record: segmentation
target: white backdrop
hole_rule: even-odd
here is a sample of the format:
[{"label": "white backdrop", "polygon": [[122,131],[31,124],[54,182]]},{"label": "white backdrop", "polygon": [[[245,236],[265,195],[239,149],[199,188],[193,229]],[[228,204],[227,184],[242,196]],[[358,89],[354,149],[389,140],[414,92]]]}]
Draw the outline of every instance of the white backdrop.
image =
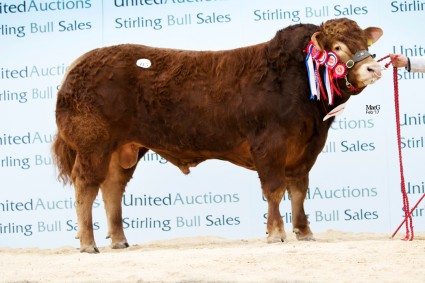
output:
[{"label": "white backdrop", "polygon": [[[357,21],[361,27],[380,26],[385,34],[370,50],[379,58],[393,52],[420,56],[425,56],[425,37],[422,30],[425,2],[416,0],[390,1],[313,1],[171,0],[116,0],[106,1],[84,0],[1,1],[0,8],[0,246],[15,247],[54,247],[66,245],[78,246],[73,188],[58,183],[49,148],[56,129],[54,114],[57,90],[66,69],[79,55],[94,48],[123,43],[137,43],[161,47],[201,50],[231,49],[270,40],[278,30],[292,24],[303,23],[319,24],[330,18],[348,17]],[[381,81],[367,88],[360,96],[351,98],[345,112],[337,118],[331,128],[326,146],[311,173],[309,194],[305,204],[313,232],[321,232],[329,229],[356,232],[385,232],[390,235],[403,219],[396,141],[392,70],[388,70]],[[208,161],[191,170],[191,174],[186,176],[155,154],[150,152],[140,163],[123,199],[124,226],[130,244],[186,236],[212,235],[238,239],[265,236],[266,204],[262,197],[257,173],[220,161]],[[412,205],[425,191],[424,161],[425,111],[424,74],[411,74],[399,69],[400,99],[404,163],[407,188]],[[95,236],[99,247],[110,244],[104,237],[107,232],[103,203],[100,195],[94,206]],[[425,202],[414,212],[414,223],[416,231],[425,231]],[[287,232],[291,232],[291,217],[289,200],[282,201],[281,209]],[[366,113],[366,107],[379,105],[379,112]]]}]

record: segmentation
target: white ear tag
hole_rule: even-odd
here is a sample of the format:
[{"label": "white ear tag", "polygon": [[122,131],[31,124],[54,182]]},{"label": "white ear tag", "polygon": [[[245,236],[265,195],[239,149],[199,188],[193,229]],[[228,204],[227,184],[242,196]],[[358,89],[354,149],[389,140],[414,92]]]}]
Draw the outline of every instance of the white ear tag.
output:
[{"label": "white ear tag", "polygon": [[323,119],[323,121],[324,121],[330,118],[331,117],[341,115],[344,110],[346,103],[342,103],[344,104],[341,104],[336,107],[327,114]]},{"label": "white ear tag", "polygon": [[151,64],[151,61],[148,59],[142,58],[144,59],[141,59],[137,60],[136,64],[138,67],[145,68],[150,68]]}]

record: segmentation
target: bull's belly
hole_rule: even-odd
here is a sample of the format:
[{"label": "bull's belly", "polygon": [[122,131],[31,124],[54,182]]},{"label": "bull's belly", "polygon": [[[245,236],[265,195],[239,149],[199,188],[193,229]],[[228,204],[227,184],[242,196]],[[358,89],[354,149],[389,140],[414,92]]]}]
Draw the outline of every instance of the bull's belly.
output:
[{"label": "bull's belly", "polygon": [[[250,152],[243,147],[238,147],[233,150],[226,152],[218,152],[203,150],[195,151],[197,150],[179,151],[171,151],[162,149],[150,149],[160,155],[165,159],[176,166],[185,174],[190,173],[190,167],[195,167],[202,162],[207,160],[214,159],[226,161],[230,162],[238,166],[251,170],[256,170],[252,157]],[[283,160],[281,164],[285,169],[285,175],[289,177],[303,176],[308,174],[314,163],[315,158],[304,152],[297,156],[297,158],[294,157]]]},{"label": "bull's belly", "polygon": [[183,173],[188,174],[190,171],[189,167],[195,167],[200,163],[207,160],[214,159],[222,160],[230,162],[234,164],[251,170],[256,170],[248,147],[242,145],[227,151],[199,150],[192,150],[174,151],[165,149],[161,149],[151,148],[152,150],[160,155],[168,161],[178,167]]},{"label": "bull's belly", "polygon": [[120,146],[116,151],[119,155],[122,168],[129,168],[135,165],[137,162],[140,150],[144,148],[154,151],[165,159],[179,168],[183,173],[188,174],[190,171],[189,167],[194,167],[204,161],[211,159],[215,159],[227,161],[239,166],[252,170],[255,170],[255,168],[250,151],[250,148],[248,142],[244,142],[229,149],[219,151],[210,149],[177,148],[173,145],[165,146],[149,146],[145,144],[137,142],[131,142]]}]

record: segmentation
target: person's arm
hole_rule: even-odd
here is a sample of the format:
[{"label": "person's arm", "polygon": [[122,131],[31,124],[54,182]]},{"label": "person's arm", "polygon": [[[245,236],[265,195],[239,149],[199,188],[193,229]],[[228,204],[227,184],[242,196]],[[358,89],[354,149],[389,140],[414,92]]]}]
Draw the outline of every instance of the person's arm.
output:
[{"label": "person's arm", "polygon": [[410,68],[407,70],[410,72],[425,72],[425,57],[412,57],[408,58],[410,62]]}]

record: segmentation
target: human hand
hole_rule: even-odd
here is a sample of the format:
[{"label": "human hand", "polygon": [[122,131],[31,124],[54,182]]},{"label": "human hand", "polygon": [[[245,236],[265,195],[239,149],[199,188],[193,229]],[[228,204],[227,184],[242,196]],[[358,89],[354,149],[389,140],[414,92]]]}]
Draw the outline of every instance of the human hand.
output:
[{"label": "human hand", "polygon": [[389,55],[392,63],[393,67],[398,67],[396,68],[403,67],[407,67],[408,64],[408,60],[406,56],[399,54],[391,54]]}]

